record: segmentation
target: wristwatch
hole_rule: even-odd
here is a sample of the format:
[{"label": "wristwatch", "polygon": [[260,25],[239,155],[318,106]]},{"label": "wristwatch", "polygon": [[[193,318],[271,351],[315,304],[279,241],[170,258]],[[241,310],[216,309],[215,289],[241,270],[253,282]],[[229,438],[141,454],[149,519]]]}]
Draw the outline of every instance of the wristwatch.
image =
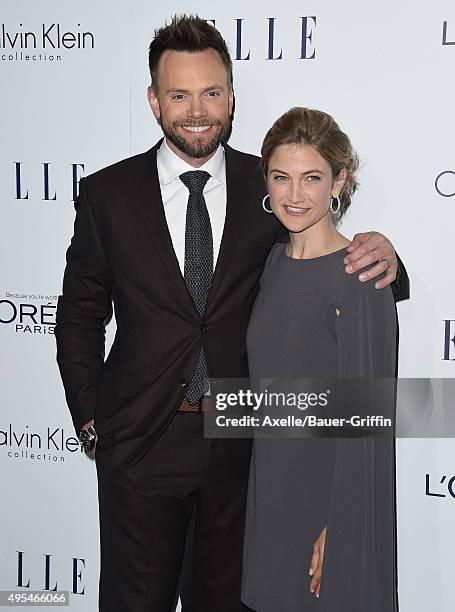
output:
[{"label": "wristwatch", "polygon": [[90,453],[94,448],[97,437],[96,430],[92,425],[88,427],[80,430],[79,434],[79,438],[81,445],[86,453]]}]

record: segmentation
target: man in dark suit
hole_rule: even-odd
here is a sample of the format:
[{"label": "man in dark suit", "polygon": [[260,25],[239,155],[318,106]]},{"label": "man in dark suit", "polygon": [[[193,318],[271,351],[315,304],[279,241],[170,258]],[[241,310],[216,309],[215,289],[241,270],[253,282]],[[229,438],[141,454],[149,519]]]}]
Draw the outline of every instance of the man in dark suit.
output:
[{"label": "man in dark suit", "polygon": [[[167,612],[173,608],[189,519],[195,513],[191,592],[182,603],[185,612],[233,612],[245,610],[240,599],[242,538],[250,447],[249,440],[212,440],[203,437],[204,386],[206,377],[243,378],[248,376],[245,334],[265,260],[272,245],[284,235],[274,215],[265,214],[260,204],[266,190],[256,157],[236,151],[227,145],[233,108],[232,63],[225,43],[216,29],[197,17],[183,17],[158,31],[150,46],[151,85],[148,91],[150,105],[165,135],[150,151],[122,161],[81,180],[74,227],[57,314],[57,357],[74,425],[87,449],[96,445],[101,541],[100,611],[105,612]],[[357,235],[350,263],[354,272],[372,261],[381,261],[368,273],[371,277],[388,270],[382,286],[396,279],[397,260],[391,243],[378,233]],[[105,326],[114,305],[117,330],[112,349],[104,363]],[[400,285],[395,281],[397,299],[407,297],[408,281],[402,268]]]}]

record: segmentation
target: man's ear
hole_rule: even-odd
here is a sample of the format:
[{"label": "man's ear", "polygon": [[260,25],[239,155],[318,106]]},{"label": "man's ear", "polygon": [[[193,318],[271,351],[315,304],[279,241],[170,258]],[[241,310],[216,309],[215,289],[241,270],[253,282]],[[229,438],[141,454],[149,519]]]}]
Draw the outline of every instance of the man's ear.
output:
[{"label": "man's ear", "polygon": [[229,117],[231,117],[233,112],[234,102],[234,92],[233,88],[230,84],[228,90],[228,111]]},{"label": "man's ear", "polygon": [[157,92],[156,87],[157,86],[151,85],[147,87],[147,95],[149,102],[150,106],[155,117],[158,121],[160,118],[160,109]]}]

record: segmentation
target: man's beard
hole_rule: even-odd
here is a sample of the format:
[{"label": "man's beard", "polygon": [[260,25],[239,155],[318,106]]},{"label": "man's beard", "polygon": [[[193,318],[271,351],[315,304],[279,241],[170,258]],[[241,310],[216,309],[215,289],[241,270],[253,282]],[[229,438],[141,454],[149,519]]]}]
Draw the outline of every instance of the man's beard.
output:
[{"label": "man's beard", "polygon": [[[167,123],[161,120],[161,127],[164,134],[170,142],[172,142],[176,148],[186,155],[192,158],[203,158],[209,156],[217,149],[221,142],[226,140],[230,130],[230,119],[228,116],[225,121],[214,119],[196,122],[192,121],[180,121],[172,123]],[[203,138],[199,138],[196,136],[192,142],[187,142],[178,132],[176,127],[183,126],[195,127],[208,125],[217,127],[216,131],[212,138],[208,141]]]}]

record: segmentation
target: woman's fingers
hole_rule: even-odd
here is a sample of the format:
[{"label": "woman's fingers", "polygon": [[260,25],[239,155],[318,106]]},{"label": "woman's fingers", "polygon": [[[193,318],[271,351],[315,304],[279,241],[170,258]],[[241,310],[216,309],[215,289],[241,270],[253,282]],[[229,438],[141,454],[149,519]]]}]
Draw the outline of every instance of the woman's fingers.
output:
[{"label": "woman's fingers", "polygon": [[320,596],[318,594],[320,589],[321,573],[322,573],[319,564],[317,568],[313,577],[310,583],[310,591],[316,595],[316,596]]},{"label": "woman's fingers", "polygon": [[326,528],[324,528],[319,537],[313,545],[313,552],[310,569],[310,574],[312,577],[310,584],[310,591],[315,594],[316,598],[320,596],[320,586],[322,573],[326,533]]},{"label": "woman's fingers", "polygon": [[319,557],[319,542],[318,540],[314,543],[313,547],[313,551],[310,565],[309,574],[310,576],[314,576],[315,573],[318,565]]}]

